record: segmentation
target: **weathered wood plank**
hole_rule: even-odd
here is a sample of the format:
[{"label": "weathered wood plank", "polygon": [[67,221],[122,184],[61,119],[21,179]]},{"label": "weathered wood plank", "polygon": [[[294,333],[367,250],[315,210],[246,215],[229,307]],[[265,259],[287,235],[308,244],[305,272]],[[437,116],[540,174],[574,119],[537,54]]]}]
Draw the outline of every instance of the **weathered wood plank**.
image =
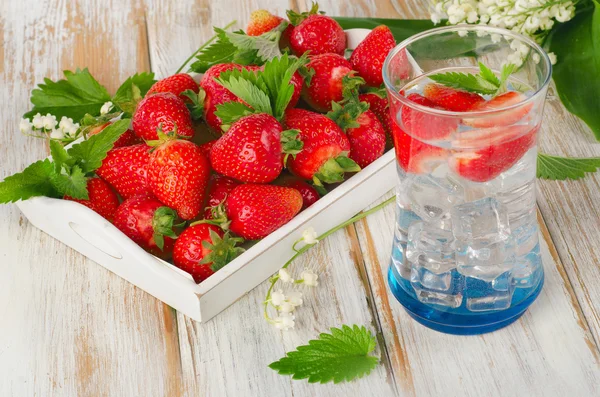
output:
[{"label": "weathered wood plank", "polygon": [[[173,311],[130,284],[31,226],[13,205],[2,205],[0,209],[0,273],[2,277],[0,314],[4,322],[0,330],[0,396],[59,395],[71,396],[80,395],[116,396],[121,395],[181,395],[181,373],[176,323]],[[17,130],[20,117],[29,107],[29,93],[44,77],[59,78],[63,69],[88,66],[93,74],[113,91],[129,74],[149,68],[142,7],[136,1],[109,1],[100,3],[60,1],[27,1],[1,2],[0,99],[3,111],[0,120],[0,179],[47,155],[44,142],[21,135]]]}]

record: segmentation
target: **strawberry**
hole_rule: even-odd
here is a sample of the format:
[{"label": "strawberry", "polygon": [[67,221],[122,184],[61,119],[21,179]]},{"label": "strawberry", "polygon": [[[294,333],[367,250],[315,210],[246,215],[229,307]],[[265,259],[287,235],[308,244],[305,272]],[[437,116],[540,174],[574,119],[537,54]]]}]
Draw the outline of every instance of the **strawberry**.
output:
[{"label": "strawberry", "polygon": [[173,230],[174,224],[177,218],[176,212],[148,194],[143,194],[131,197],[122,203],[118,208],[114,217],[114,225],[137,244],[147,251],[161,258],[168,258],[172,253],[175,241],[176,235]]},{"label": "strawberry", "polygon": [[478,94],[456,89],[438,84],[430,83],[425,86],[423,92],[425,98],[432,102],[434,106],[439,107],[445,110],[460,112],[464,112],[469,111],[485,102],[485,99]]},{"label": "strawberry", "polygon": [[199,147],[203,153],[207,158],[210,158],[210,153],[214,145],[217,141],[218,140],[213,140],[199,145]]},{"label": "strawberry", "polygon": [[243,182],[260,183],[267,183],[276,179],[283,169],[282,144],[282,127],[274,117],[264,113],[245,116],[233,123],[231,127],[214,145],[211,151],[210,159],[213,169],[219,173],[236,179]]},{"label": "strawberry", "polygon": [[395,47],[396,43],[393,35],[389,28],[383,24],[374,28],[366,37],[355,49],[352,53],[350,60],[352,67],[365,81],[368,86],[378,87],[383,84],[382,70],[384,61],[391,50]]},{"label": "strawberry", "polygon": [[299,138],[303,143],[303,148],[296,156],[288,158],[287,165],[290,171],[301,178],[312,180],[319,186],[321,182],[330,183],[343,182],[344,172],[355,172],[360,170],[359,166],[352,160],[347,157],[350,150],[350,142],[338,125],[330,119],[323,115],[309,111],[295,108],[286,111],[284,122],[287,128],[299,130]]},{"label": "strawberry", "polygon": [[310,55],[316,55],[328,53],[333,53],[343,55],[346,48],[346,36],[342,27],[333,18],[318,13],[318,6],[314,3],[313,8],[307,13],[298,14],[293,11],[288,11],[287,14],[289,20],[294,26],[289,35],[289,45],[293,53],[298,56],[302,55],[310,50]]},{"label": "strawberry", "polygon": [[216,207],[213,211],[214,219],[208,222],[226,225],[229,230],[247,240],[257,240],[265,237],[291,220],[302,208],[303,202],[301,194],[295,189],[285,187],[269,185],[243,184],[233,189],[225,201],[223,206]]},{"label": "strawberry", "polygon": [[269,11],[262,9],[254,11],[250,14],[250,20],[245,33],[249,36],[259,36],[279,26],[284,20],[284,19],[278,16],[271,14]]},{"label": "strawberry", "polygon": [[[520,106],[515,106],[528,99],[524,94],[514,91],[509,91],[494,97],[488,101],[484,101],[480,103],[471,110],[476,111],[491,111],[498,110],[494,115],[486,115],[475,118],[466,118],[462,120],[464,124],[474,127],[483,128],[499,126],[507,126],[513,124],[522,119],[529,113],[533,105],[530,101]],[[507,107],[513,107],[504,111],[499,110]]]},{"label": "strawberry", "polygon": [[[314,72],[309,85],[304,88],[302,96],[311,107],[318,111],[325,112],[331,110],[331,103],[341,101],[343,97],[343,78],[353,73],[350,62],[340,55],[330,53],[310,57],[310,61],[306,66],[307,69],[312,69]],[[361,81],[352,79],[352,83],[357,84]]]},{"label": "strawberry", "polygon": [[447,151],[442,148],[427,144],[412,137],[404,131],[394,123],[392,124],[394,143],[397,161],[405,172],[418,174],[431,172],[436,166],[446,161],[448,155]]},{"label": "strawberry", "polygon": [[156,146],[150,155],[148,166],[148,183],[154,195],[161,201],[175,210],[182,219],[187,220],[193,219],[199,214],[203,204],[205,191],[210,175],[210,166],[208,160],[197,145],[188,141],[166,136],[161,133],[159,141],[151,143]]},{"label": "strawberry", "polygon": [[302,90],[304,84],[304,80],[300,73],[297,70],[292,76],[290,82],[294,87],[294,92],[287,106],[287,109],[290,109],[296,106],[300,98]]},{"label": "strawberry", "polygon": [[216,174],[213,174],[207,192],[207,197],[206,206],[204,214],[204,219],[212,219],[212,208],[217,206],[222,203],[234,188],[240,185],[241,183],[232,178]]},{"label": "strawberry", "polygon": [[133,115],[133,119],[132,123],[135,134],[139,137],[145,140],[154,140],[158,139],[157,130],[160,126],[163,132],[167,133],[176,131],[179,136],[188,138],[192,138],[194,134],[190,112],[183,101],[171,92],[161,92],[146,97],[139,103]]},{"label": "strawberry", "polygon": [[152,86],[147,93],[146,96],[161,92],[169,92],[177,96],[185,102],[190,102],[189,98],[182,94],[185,90],[190,90],[197,94],[199,93],[199,86],[189,74],[183,73],[179,73],[160,80],[153,85]]},{"label": "strawberry", "polygon": [[147,183],[147,175],[150,147],[145,144],[136,144],[138,145],[127,146],[119,148],[115,148],[109,151],[101,166],[96,170],[96,174],[109,183],[122,197],[126,199],[138,194],[148,193],[151,191]]},{"label": "strawberry", "polygon": [[[132,129],[128,129],[121,135],[113,145],[113,148],[117,148],[121,147],[134,145],[142,142],[140,138],[136,136]],[[98,134],[111,124],[109,121],[105,123],[94,127],[87,133],[88,137]]]},{"label": "strawberry", "polygon": [[283,186],[288,187],[295,189],[300,193],[302,197],[303,203],[301,210],[306,209],[319,200],[320,196],[317,190],[312,186],[306,182],[299,178],[292,176],[284,179],[279,183]]},{"label": "strawberry", "polygon": [[222,72],[234,69],[243,69],[240,65],[229,63],[225,64],[218,64],[209,68],[200,81],[200,87],[204,90],[206,94],[204,102],[204,119],[207,124],[216,135],[220,136],[223,132],[221,128],[222,122],[220,118],[214,114],[218,106],[217,105],[232,101],[242,102],[238,97],[214,80],[215,78],[219,77]]},{"label": "strawberry", "polygon": [[453,148],[459,148],[450,160],[450,164],[455,171],[464,178],[477,182],[485,182],[493,179],[510,168],[535,144],[538,126],[533,128],[528,125],[513,125],[504,127],[502,126],[476,130],[466,131],[460,134],[457,141],[453,143]]},{"label": "strawberry", "polygon": [[[425,140],[440,140],[448,138],[458,127],[459,121],[457,118],[428,114],[424,111],[406,106],[402,106],[401,117],[403,126],[403,130],[415,138]],[[407,96],[408,99],[422,106],[434,108],[436,107],[433,102],[417,93],[412,93]]]},{"label": "strawberry", "polygon": [[232,238],[218,227],[214,225],[204,224],[199,224],[186,228],[176,240],[173,252],[173,263],[179,268],[191,274],[197,284],[206,279],[227,264],[245,250],[235,246],[244,240],[240,238]]},{"label": "strawberry", "polygon": [[369,105],[359,101],[358,96],[350,96],[345,98],[345,102],[343,106],[338,103],[333,103],[333,110],[326,115],[339,125],[347,135],[350,143],[350,153],[349,158],[353,160],[362,168],[370,164],[378,158],[382,156],[385,150],[385,132],[376,115],[368,109]]},{"label": "strawberry", "polygon": [[106,219],[112,222],[115,213],[119,205],[119,200],[117,194],[112,189],[108,183],[99,178],[90,178],[87,182],[88,200],[76,199],[69,196],[64,196],[63,199],[77,202],[91,209],[99,214]]},{"label": "strawberry", "polygon": [[391,117],[390,112],[389,105],[385,94],[381,94],[373,92],[359,94],[359,101],[369,103],[369,108],[378,118],[386,134],[386,148],[390,148],[393,147],[392,130],[392,123],[394,123]]}]

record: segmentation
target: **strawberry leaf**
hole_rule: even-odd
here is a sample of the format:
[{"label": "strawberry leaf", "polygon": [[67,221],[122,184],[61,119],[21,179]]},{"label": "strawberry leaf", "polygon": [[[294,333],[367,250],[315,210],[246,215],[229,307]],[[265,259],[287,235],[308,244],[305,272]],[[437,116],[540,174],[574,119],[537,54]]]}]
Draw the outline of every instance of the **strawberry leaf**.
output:
[{"label": "strawberry leaf", "polygon": [[269,365],[270,368],[276,371],[281,375],[292,375],[292,379],[307,379],[311,383],[326,383],[332,381],[336,383],[354,380],[370,373],[377,365],[379,361],[378,357],[371,355],[376,346],[375,336],[364,327],[343,325],[342,328],[331,328],[331,334],[324,333],[320,334],[318,339],[310,340],[307,345],[298,346],[296,351],[286,353],[285,357]]},{"label": "strawberry leaf", "polygon": [[85,200],[89,199],[87,188],[87,178],[79,166],[75,166],[71,168],[69,175],[66,173],[54,172],[50,179],[52,184],[58,192],[76,199],[81,199]]},{"label": "strawberry leaf", "polygon": [[142,73],[138,73],[128,78],[118,89],[111,101],[120,109],[127,114],[132,114],[137,104],[145,95],[155,82],[154,77],[154,73],[148,73],[144,72]]},{"label": "strawberry leaf", "polygon": [[214,28],[218,38],[217,41],[204,49],[196,56],[196,61],[190,65],[190,70],[199,73],[204,73],[212,66],[221,63],[232,62],[238,50],[229,40],[226,36],[225,31],[218,28]]},{"label": "strawberry leaf", "polygon": [[236,76],[237,73],[230,73],[225,76],[221,75],[216,81],[248,104],[258,112],[271,114],[271,104],[269,98],[265,92],[263,91],[256,85],[241,76]]},{"label": "strawberry leaf", "polygon": [[291,79],[296,71],[308,62],[308,56],[304,55],[299,58],[289,56],[285,54],[280,57],[274,58],[265,64],[263,71],[257,73],[258,81],[263,82],[270,99],[272,106],[272,115],[279,120],[281,119],[293,95],[294,87],[291,83]]},{"label": "strawberry leaf", "polygon": [[233,32],[225,32],[225,34],[231,44],[239,51],[255,51],[257,56],[262,62],[266,62],[272,58],[280,56],[281,52],[279,48],[279,41],[281,36],[281,32],[288,26],[287,22],[282,22],[278,27],[259,36],[249,36],[243,33]]},{"label": "strawberry leaf", "polygon": [[37,196],[44,196],[57,198],[62,196],[56,189],[52,183],[51,178],[54,172],[54,166],[48,158],[34,163],[27,167],[24,171],[5,178],[0,184],[0,203],[8,203],[26,199]]},{"label": "strawberry leaf", "polygon": [[216,106],[215,115],[220,118],[223,124],[223,129],[224,131],[229,128],[230,125],[242,117],[255,113],[255,110],[242,103],[234,101],[230,101]]},{"label": "strawberry leaf", "polygon": [[49,143],[52,160],[56,173],[60,173],[63,165],[67,165],[67,162],[71,159],[63,145],[59,142],[55,140],[50,140]]},{"label": "strawberry leaf", "polygon": [[64,116],[72,118],[74,120],[79,120],[87,113],[94,115],[98,115],[103,104],[111,100],[110,96],[105,87],[99,84],[89,72],[87,68],[82,70],[78,69],[74,72],[68,71],[64,71],[65,80],[60,80],[56,82],[46,78],[43,84],[39,84],[37,89],[32,90],[31,101],[34,106],[32,110],[24,115],[24,118],[30,118],[37,113],[45,114],[49,113],[55,116],[60,120]]},{"label": "strawberry leaf", "polygon": [[539,153],[537,160],[537,177],[543,179],[559,180],[574,179],[574,180],[579,179],[585,176],[585,173],[591,173],[596,172],[599,167],[600,169],[600,157],[590,158],[573,158],[554,156]]}]

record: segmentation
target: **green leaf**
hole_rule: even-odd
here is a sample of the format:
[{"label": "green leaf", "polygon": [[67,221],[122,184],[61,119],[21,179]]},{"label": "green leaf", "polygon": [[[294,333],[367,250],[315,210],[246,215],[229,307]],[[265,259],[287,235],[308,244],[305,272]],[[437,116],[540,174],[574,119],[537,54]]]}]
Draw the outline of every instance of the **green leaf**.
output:
[{"label": "green leaf", "polygon": [[186,103],[186,105],[190,111],[191,116],[193,120],[198,120],[203,117],[204,103],[205,98],[206,94],[204,90],[200,88],[199,93],[195,93],[193,90],[189,89],[182,92],[181,94],[186,97],[189,98],[192,103]]},{"label": "green leaf", "polygon": [[66,79],[55,82],[49,79],[44,79],[44,84],[40,84],[37,89],[32,90],[31,101],[34,106],[32,110],[24,115],[25,118],[30,118],[37,113],[45,114],[49,113],[55,116],[60,120],[64,116],[72,118],[74,120],[79,120],[87,113],[94,115],[98,115],[103,104],[111,99],[106,89],[95,80],[86,68],[82,70],[77,69],[75,72],[67,71],[63,71]]},{"label": "green leaf", "polygon": [[579,179],[585,176],[585,173],[589,173],[596,172],[599,167],[600,169],[600,157],[590,158],[573,158],[554,156],[539,153],[537,160],[537,178],[556,180],[575,179]]},{"label": "green leaf", "polygon": [[483,94],[495,94],[499,87],[478,75],[474,75],[469,73],[448,72],[446,73],[439,73],[430,75],[429,78],[438,83],[450,87],[472,92]]},{"label": "green leaf", "polygon": [[232,32],[227,32],[225,33],[230,42],[236,47],[236,50],[249,51],[256,51],[256,55],[263,63],[274,57],[280,56],[281,52],[279,48],[279,39],[281,35],[281,31],[274,31],[268,32],[259,36],[249,36],[245,34]]},{"label": "green leaf", "polygon": [[269,98],[266,93],[250,81],[245,79],[240,75],[236,77],[237,73],[232,73],[223,78],[223,75],[216,79],[217,82],[229,90],[238,97],[247,103],[258,112],[271,114],[271,106]]},{"label": "green leaf", "polygon": [[34,163],[27,167],[24,171],[5,178],[0,184],[0,203],[8,203],[26,199],[37,196],[44,196],[57,198],[62,196],[55,188],[51,181],[51,178],[54,172],[54,167],[50,160],[46,159]]},{"label": "green leaf", "polygon": [[100,133],[90,137],[86,140],[80,143],[74,145],[66,152],[72,157],[74,162],[80,167],[84,174],[88,174],[94,171],[99,167],[109,151],[117,140],[128,128],[131,122],[131,119],[123,119],[115,122],[107,127]]},{"label": "green leaf", "polygon": [[558,26],[551,37],[550,50],[556,54],[558,61],[553,70],[553,76],[558,94],[562,102],[568,110],[583,120],[591,129],[600,141],[600,102],[598,98],[600,86],[600,5],[595,2],[595,8],[587,12],[582,12],[571,20]]},{"label": "green leaf", "polygon": [[296,351],[288,352],[286,356],[278,361],[272,363],[268,366],[282,375],[292,375],[292,379],[307,379],[311,383],[321,382],[319,383],[350,381],[368,374],[376,367],[379,361],[378,357],[370,355],[376,347],[375,337],[364,327],[343,325],[341,329],[337,328],[331,328],[331,334],[323,333],[319,335],[319,339],[310,340],[307,345],[298,346]]},{"label": "green leaf", "polygon": [[226,31],[215,27],[215,31],[218,36],[217,41],[204,49],[196,56],[196,61],[190,66],[190,70],[199,73],[203,73],[215,64],[231,62],[235,56],[238,49],[229,40],[226,36]]},{"label": "green leaf", "polygon": [[282,118],[286,108],[293,95],[294,89],[291,80],[295,72],[302,67],[308,62],[308,56],[304,55],[299,58],[288,56],[288,53],[272,59],[265,64],[263,70],[257,74],[258,80],[263,82],[272,104],[273,111],[272,115],[278,119]]},{"label": "green leaf", "polygon": [[51,175],[51,182],[55,189],[63,195],[67,195],[76,199],[81,199],[85,200],[89,199],[87,188],[87,178],[79,166],[73,166],[69,174],[56,172]]},{"label": "green leaf", "polygon": [[128,78],[118,89],[111,101],[124,112],[128,114],[132,114],[137,104],[145,95],[151,87],[156,82],[154,79],[154,73],[148,73],[144,72],[142,73],[138,73]]},{"label": "green leaf", "polygon": [[[397,43],[398,43],[418,33],[434,28],[436,26],[429,20],[394,19],[380,18],[365,18],[343,17],[333,17],[341,26],[344,29],[363,28],[368,29],[372,29],[380,25],[385,25],[389,27]],[[437,48],[438,52],[441,48]]]},{"label": "green leaf", "polygon": [[67,152],[63,145],[59,142],[55,140],[50,140],[49,144],[51,153],[52,159],[56,173],[60,173],[62,166],[68,164],[66,163],[71,159]]},{"label": "green leaf", "polygon": [[231,101],[216,106],[215,115],[220,118],[224,125],[230,125],[242,117],[255,113],[254,109],[253,109],[242,103],[235,101]]},{"label": "green leaf", "polygon": [[317,13],[324,14],[324,12],[319,12],[319,7],[317,3],[313,1],[311,8],[308,12],[303,12],[299,13],[292,10],[287,10],[286,14],[291,24],[295,26],[299,24],[310,15],[317,14]]},{"label": "green leaf", "polygon": [[[480,73],[479,74],[484,80],[498,87],[500,86],[501,82],[492,70],[485,65],[483,63],[479,62]],[[503,68],[504,72],[505,68]]]}]

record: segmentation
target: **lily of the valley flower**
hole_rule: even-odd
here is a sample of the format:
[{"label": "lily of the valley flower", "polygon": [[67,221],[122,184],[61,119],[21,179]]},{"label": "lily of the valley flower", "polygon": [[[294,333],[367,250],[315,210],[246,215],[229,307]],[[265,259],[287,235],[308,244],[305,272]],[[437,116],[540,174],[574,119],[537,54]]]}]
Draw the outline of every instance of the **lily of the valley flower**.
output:
[{"label": "lily of the valley flower", "polygon": [[43,119],[44,115],[43,117],[40,113],[38,113],[33,117],[32,122],[32,124],[34,128],[39,129],[43,128],[44,124]]},{"label": "lily of the valley flower", "polygon": [[310,227],[303,231],[302,236],[303,241],[307,244],[314,244],[318,243],[318,235],[314,229],[313,227]]},{"label": "lily of the valley flower", "polygon": [[108,114],[112,108],[113,107],[113,103],[109,101],[103,104],[100,110],[101,115]]},{"label": "lily of the valley flower", "polygon": [[31,122],[28,119],[22,118],[19,124],[19,128],[21,132],[22,133],[26,134],[31,132],[32,130],[32,126]]},{"label": "lily of the valley flower", "polygon": [[272,292],[271,297],[271,303],[275,306],[279,306],[284,302],[286,298],[281,289],[277,290],[279,291]]},{"label": "lily of the valley flower", "polygon": [[273,324],[274,324],[276,328],[286,331],[292,328],[294,328],[295,324],[295,316],[289,313],[281,313],[280,315],[273,320]]},{"label": "lily of the valley flower", "polygon": [[47,130],[52,130],[56,127],[58,123],[55,115],[48,114],[42,118],[42,120],[43,128]]},{"label": "lily of the valley flower", "polygon": [[289,283],[293,283],[294,281],[287,269],[283,268],[279,270],[278,275],[279,273],[279,278],[282,282]]},{"label": "lily of the valley flower", "polygon": [[300,275],[302,283],[307,286],[315,287],[318,286],[318,276],[316,273],[309,269],[305,269]]}]

